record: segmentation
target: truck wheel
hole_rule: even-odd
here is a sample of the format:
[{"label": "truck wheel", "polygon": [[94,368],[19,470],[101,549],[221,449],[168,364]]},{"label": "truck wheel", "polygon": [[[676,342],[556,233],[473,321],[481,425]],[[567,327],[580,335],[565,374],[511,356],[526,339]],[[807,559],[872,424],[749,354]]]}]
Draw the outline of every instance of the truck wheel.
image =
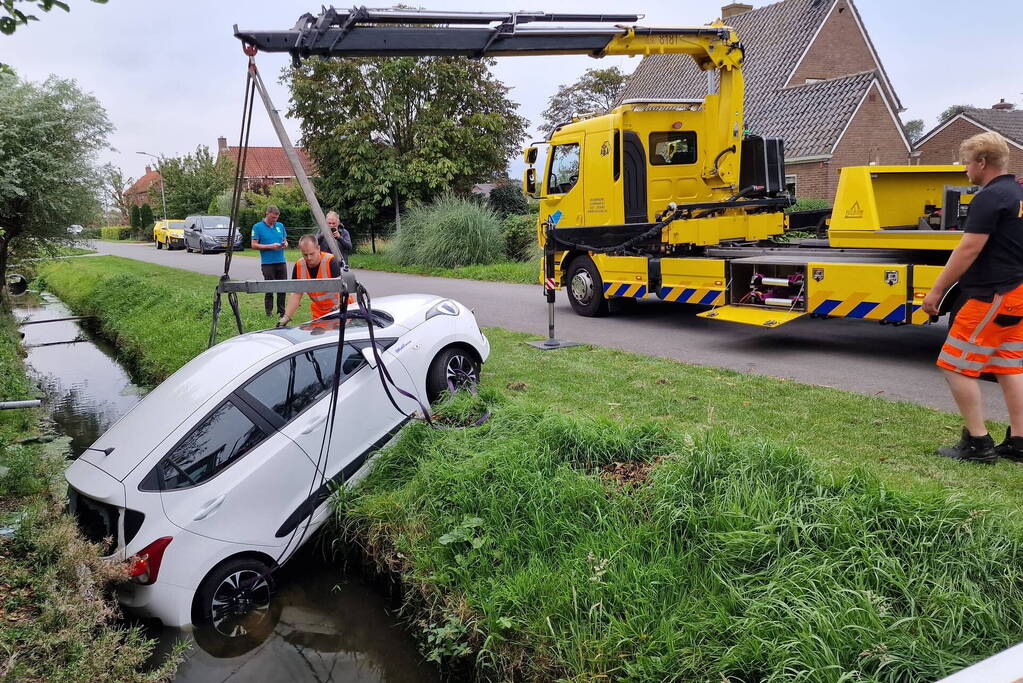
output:
[{"label": "truck wheel", "polygon": [[568,270],[568,281],[569,301],[576,314],[586,317],[597,317],[605,315],[609,312],[607,300],[603,297],[603,282],[598,269],[592,259],[588,256],[579,256],[572,261]]},{"label": "truck wheel", "polygon": [[479,384],[480,366],[475,357],[465,348],[456,346],[447,348],[437,355],[432,362],[427,373],[426,384],[428,401],[432,404],[438,400],[444,392],[449,391],[452,384],[455,390],[469,388]]}]

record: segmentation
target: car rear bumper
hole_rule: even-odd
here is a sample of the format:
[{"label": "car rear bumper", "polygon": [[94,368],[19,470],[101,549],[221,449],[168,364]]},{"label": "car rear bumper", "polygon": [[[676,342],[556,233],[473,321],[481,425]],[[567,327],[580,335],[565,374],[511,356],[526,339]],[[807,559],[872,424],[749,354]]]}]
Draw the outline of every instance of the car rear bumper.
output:
[{"label": "car rear bumper", "polygon": [[154,585],[142,585],[131,583],[123,584],[116,589],[117,599],[125,610],[142,617],[155,618],[160,620],[164,626],[179,628],[190,625],[192,621],[191,609],[194,595],[193,591],[170,583],[161,579]]}]

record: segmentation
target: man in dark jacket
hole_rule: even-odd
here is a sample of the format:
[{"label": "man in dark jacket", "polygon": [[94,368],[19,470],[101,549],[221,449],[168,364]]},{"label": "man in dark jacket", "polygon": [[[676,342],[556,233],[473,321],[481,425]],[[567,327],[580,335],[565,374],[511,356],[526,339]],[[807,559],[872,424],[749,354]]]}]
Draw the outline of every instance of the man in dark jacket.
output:
[{"label": "man in dark jacket", "polygon": [[[345,262],[348,263],[348,258],[352,250],[352,244],[350,234],[341,224],[338,214],[334,211],[329,211],[326,215],[326,223],[337,243]],[[316,238],[321,252],[331,253],[325,237],[321,234]]]}]

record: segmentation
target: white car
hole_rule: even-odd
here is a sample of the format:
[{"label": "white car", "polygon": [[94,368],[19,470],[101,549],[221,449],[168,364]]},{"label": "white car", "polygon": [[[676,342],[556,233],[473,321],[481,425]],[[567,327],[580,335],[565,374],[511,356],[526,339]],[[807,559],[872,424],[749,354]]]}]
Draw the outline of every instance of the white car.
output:
[{"label": "white car", "polygon": [[[152,391],[66,469],[71,511],[86,537],[106,545],[110,561],[130,560],[131,582],[118,591],[120,602],[130,610],[177,628],[195,622],[211,622],[227,635],[234,619],[267,602],[271,588],[267,570],[286,561],[329,515],[328,497],[333,486],[352,484],[365,474],[367,458],[391,438],[421,405],[391,389],[400,413],[385,394],[364,318],[350,318],[345,330],[341,381],[328,461],[316,468],[325,434],[336,355],[339,323],[336,313],[301,326],[248,333],[223,342],[200,354]],[[489,346],[471,311],[453,300],[419,294],[384,297],[373,302],[374,331],[380,358],[396,384],[425,404],[434,400],[453,383],[478,381],[480,366],[489,356]]]}]

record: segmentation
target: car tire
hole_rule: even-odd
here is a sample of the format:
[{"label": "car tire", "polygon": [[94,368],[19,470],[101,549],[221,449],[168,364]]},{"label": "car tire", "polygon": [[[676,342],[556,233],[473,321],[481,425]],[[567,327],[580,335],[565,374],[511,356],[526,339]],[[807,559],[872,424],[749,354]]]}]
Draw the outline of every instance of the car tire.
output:
[{"label": "car tire", "polygon": [[584,317],[597,317],[607,315],[609,311],[607,299],[603,297],[603,282],[598,269],[590,257],[585,255],[577,257],[571,261],[567,273],[568,295],[569,301],[575,313]]},{"label": "car tire", "polygon": [[157,239],[156,242],[156,246],[157,250],[159,250],[163,248],[163,244],[161,243],[159,239]]},{"label": "car tire", "polygon": [[428,370],[426,380],[427,398],[431,404],[436,402],[445,392],[450,390],[449,381],[453,384],[456,390],[468,388],[479,384],[480,372],[480,364],[473,353],[463,346],[447,347],[435,357]]},{"label": "car tire", "polygon": [[199,243],[199,248],[198,250],[200,254],[205,255],[206,253],[205,247],[203,242],[201,240]]},{"label": "car tire", "polygon": [[188,243],[187,238],[184,242],[184,248],[187,254],[188,253],[192,253],[193,250],[191,248]]},{"label": "car tire", "polygon": [[[211,626],[217,633],[230,637],[237,635],[239,630],[247,628],[246,622],[260,621],[263,615],[269,615],[271,610],[271,599],[274,589],[272,576],[266,576],[270,565],[254,557],[239,557],[223,562],[208,573],[201,583],[196,593],[194,615],[197,623]],[[240,595],[239,587],[244,585],[246,581],[257,581],[257,586],[249,596]]]}]

